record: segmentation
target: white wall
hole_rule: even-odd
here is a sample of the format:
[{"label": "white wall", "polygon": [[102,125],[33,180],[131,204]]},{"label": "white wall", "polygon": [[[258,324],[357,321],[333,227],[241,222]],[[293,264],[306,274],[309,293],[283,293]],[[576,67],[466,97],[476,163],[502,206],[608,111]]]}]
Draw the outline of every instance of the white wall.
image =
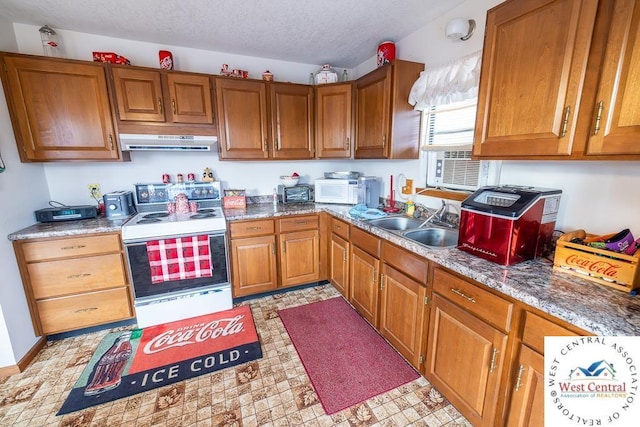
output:
[{"label": "white wall", "polygon": [[[42,165],[20,163],[6,103],[4,93],[0,90],[0,149],[6,168],[5,172],[0,174],[0,273],[2,280],[0,286],[0,367],[15,365],[36,342],[23,289],[11,243],[4,237],[10,233],[33,223],[33,210],[42,207],[42,201],[48,200],[48,189]],[[11,24],[0,17],[0,50],[15,51],[17,47]]]}]

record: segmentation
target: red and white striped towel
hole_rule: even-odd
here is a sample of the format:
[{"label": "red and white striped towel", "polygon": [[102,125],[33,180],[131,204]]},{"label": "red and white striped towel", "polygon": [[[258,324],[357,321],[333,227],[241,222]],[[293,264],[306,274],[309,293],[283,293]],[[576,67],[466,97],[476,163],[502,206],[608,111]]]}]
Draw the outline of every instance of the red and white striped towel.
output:
[{"label": "red and white striped towel", "polygon": [[168,239],[149,241],[146,244],[149,263],[151,271],[151,276],[152,284],[162,283],[161,282],[212,276],[212,265],[209,244],[209,238],[206,234],[197,236]]}]

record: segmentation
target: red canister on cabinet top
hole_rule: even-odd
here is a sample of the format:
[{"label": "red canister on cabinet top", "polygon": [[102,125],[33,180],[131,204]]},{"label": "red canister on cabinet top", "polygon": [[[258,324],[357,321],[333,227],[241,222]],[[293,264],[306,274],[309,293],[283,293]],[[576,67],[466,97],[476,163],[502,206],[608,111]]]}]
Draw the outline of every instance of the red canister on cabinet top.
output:
[{"label": "red canister on cabinet top", "polygon": [[390,41],[386,41],[379,44],[377,52],[377,66],[379,67],[387,63],[391,63],[395,58],[395,44]]}]

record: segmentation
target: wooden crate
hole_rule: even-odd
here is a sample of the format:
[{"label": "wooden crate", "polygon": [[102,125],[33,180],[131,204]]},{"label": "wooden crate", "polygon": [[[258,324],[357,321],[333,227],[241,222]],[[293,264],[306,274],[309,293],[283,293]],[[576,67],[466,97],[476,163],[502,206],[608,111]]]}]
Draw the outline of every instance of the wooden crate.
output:
[{"label": "wooden crate", "polygon": [[596,248],[571,242],[574,238],[593,237],[582,229],[562,235],[557,241],[554,259],[554,269],[605,285],[622,291],[633,292],[640,287],[640,249],[632,256],[608,250]]}]

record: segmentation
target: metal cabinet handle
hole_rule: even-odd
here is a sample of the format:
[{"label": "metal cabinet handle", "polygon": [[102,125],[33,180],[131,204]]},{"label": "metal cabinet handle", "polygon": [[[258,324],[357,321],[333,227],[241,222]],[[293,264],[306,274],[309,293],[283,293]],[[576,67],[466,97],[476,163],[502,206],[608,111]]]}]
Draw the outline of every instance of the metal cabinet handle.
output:
[{"label": "metal cabinet handle", "polygon": [[341,226],[337,225],[332,226],[334,227],[334,229],[340,230],[341,228]]},{"label": "metal cabinet handle", "polygon": [[90,308],[86,308],[75,310],[75,314],[76,313],[88,312],[98,310],[98,308],[96,307],[88,307]]},{"label": "metal cabinet handle", "polygon": [[516,393],[519,390],[522,384],[521,382],[522,380],[522,376],[525,369],[524,365],[520,365],[517,376],[516,380],[515,389]]},{"label": "metal cabinet handle", "polygon": [[267,149],[267,140],[265,137],[263,145],[263,151],[267,151],[268,147]]},{"label": "metal cabinet handle", "polygon": [[345,263],[346,265],[347,259],[347,252],[345,249],[343,252],[343,263]]},{"label": "metal cabinet handle", "polygon": [[157,100],[159,111],[162,115],[163,111],[163,107],[162,98],[160,97],[158,97]]},{"label": "metal cabinet handle", "polygon": [[565,107],[565,112],[560,135],[561,137],[565,137],[567,132],[568,128],[569,119],[571,111],[570,106]]},{"label": "metal cabinet handle", "polygon": [[386,146],[386,135],[383,135],[382,138],[382,148],[384,149]]},{"label": "metal cabinet handle", "polygon": [[494,347],[493,350],[490,367],[490,373],[494,372],[496,364],[496,359],[498,352],[497,348]]},{"label": "metal cabinet handle", "polygon": [[61,247],[61,250],[66,250],[79,249],[84,248],[87,246],[85,245],[73,245],[71,246]]},{"label": "metal cabinet handle", "polygon": [[472,297],[465,294],[459,289],[451,288],[450,291],[455,294],[471,302],[472,303],[476,303],[476,302],[475,298]]},{"label": "metal cabinet handle", "polygon": [[111,134],[109,134],[108,139],[110,145],[110,149],[112,152],[114,148],[113,139],[113,135]]},{"label": "metal cabinet handle", "polygon": [[349,150],[350,148],[350,137],[347,137],[346,140],[344,148],[345,150]]},{"label": "metal cabinet handle", "polygon": [[604,105],[603,101],[598,102],[598,106],[595,123],[594,131],[594,135],[597,135],[599,130],[600,130],[601,120],[604,107]]},{"label": "metal cabinet handle", "polygon": [[175,99],[172,99],[172,110],[174,115],[177,114],[176,104]]},{"label": "metal cabinet handle", "polygon": [[309,222],[307,221],[295,221],[293,222],[297,225],[305,225]]},{"label": "metal cabinet handle", "polygon": [[[384,290],[385,275],[383,274],[381,274],[380,277],[380,289],[381,291]],[[375,269],[374,271],[374,277],[375,275]],[[374,282],[372,283],[375,283],[375,279]]]},{"label": "metal cabinet handle", "polygon": [[275,243],[273,243],[271,244],[272,248],[272,254],[275,255]]},{"label": "metal cabinet handle", "polygon": [[253,226],[251,227],[247,227],[246,230],[260,230],[263,228],[258,226]]}]

